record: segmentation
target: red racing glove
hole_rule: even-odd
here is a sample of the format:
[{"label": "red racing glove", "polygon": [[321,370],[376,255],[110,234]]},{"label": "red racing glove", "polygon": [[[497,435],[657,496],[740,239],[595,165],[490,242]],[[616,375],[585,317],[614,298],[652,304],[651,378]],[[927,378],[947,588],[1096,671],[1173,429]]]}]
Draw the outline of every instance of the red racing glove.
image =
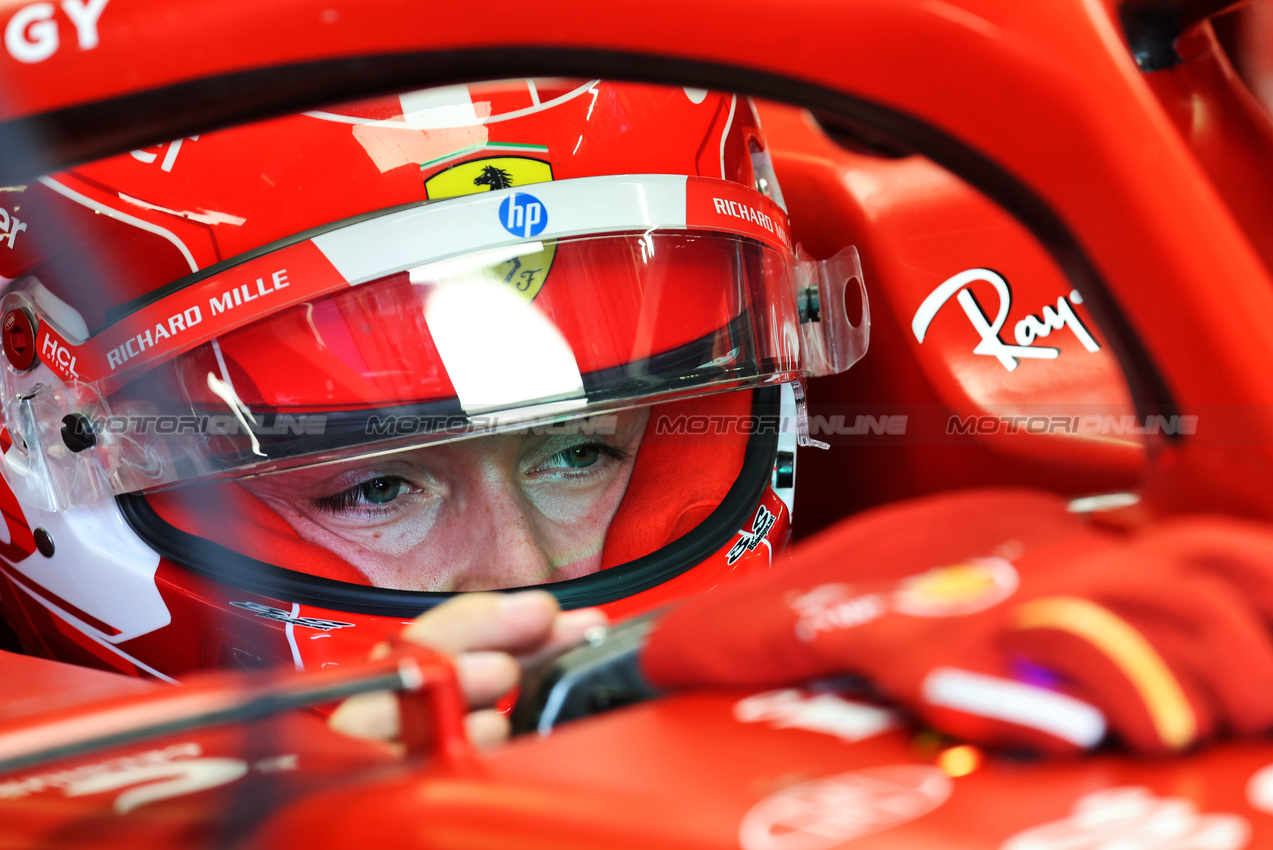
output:
[{"label": "red racing glove", "polygon": [[797,548],[789,559],[769,574],[715,590],[669,612],[657,625],[643,653],[642,668],[652,684],[669,689],[712,684],[771,687],[840,674],[858,674],[941,731],[983,744],[1035,747],[1054,752],[1093,748],[1111,731],[1142,752],[1178,751],[1225,731],[1251,735],[1273,727],[1273,526],[1215,516],[1171,519],[1129,533],[1103,529],[1068,511],[1064,499],[1028,491],[976,491],[927,498],[881,509],[850,519]]}]

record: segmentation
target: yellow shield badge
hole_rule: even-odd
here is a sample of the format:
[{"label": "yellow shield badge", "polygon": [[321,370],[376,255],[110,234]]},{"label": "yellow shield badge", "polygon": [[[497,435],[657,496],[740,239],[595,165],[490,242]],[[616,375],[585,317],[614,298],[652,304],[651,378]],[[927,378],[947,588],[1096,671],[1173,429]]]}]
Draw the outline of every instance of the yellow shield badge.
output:
[{"label": "yellow shield badge", "polygon": [[[553,177],[550,163],[540,160],[516,156],[492,156],[463,162],[436,173],[424,182],[427,197],[432,200],[454,197],[551,181]],[[527,243],[527,253],[488,267],[485,273],[511,287],[529,302],[537,296],[550,272],[556,249],[556,243]]]}]

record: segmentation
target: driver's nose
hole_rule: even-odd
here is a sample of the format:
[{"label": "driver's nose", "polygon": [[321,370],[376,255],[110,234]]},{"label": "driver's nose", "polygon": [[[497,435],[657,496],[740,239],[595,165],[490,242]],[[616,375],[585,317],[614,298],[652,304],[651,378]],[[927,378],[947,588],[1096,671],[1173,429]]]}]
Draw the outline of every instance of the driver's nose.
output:
[{"label": "driver's nose", "polygon": [[467,536],[472,541],[468,564],[455,588],[459,590],[495,589],[544,583],[551,579],[551,564],[538,531],[538,513],[521,492],[516,480],[516,471],[501,464],[487,463],[466,482],[465,519]]}]

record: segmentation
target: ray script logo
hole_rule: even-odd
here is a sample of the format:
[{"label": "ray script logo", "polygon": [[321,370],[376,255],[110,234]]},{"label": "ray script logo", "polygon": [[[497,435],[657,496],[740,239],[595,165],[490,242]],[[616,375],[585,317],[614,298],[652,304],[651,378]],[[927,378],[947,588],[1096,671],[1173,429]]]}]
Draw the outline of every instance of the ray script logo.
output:
[{"label": "ray script logo", "polygon": [[[1075,290],[1057,299],[1056,306],[1044,305],[1040,316],[1028,315],[1016,323],[1012,331],[1016,345],[1006,344],[1000,336],[1011,308],[1011,292],[1007,282],[1001,275],[989,269],[979,268],[965,271],[950,277],[928,295],[917,310],[912,321],[912,332],[921,345],[936,314],[954,297],[980,338],[973,350],[974,354],[995,357],[1005,369],[1011,372],[1017,368],[1020,359],[1056,359],[1061,351],[1057,348],[1033,345],[1040,338],[1049,336],[1052,332],[1067,329],[1075,336],[1086,351],[1096,353],[1101,347],[1075,312],[1072,304],[1082,304],[1081,295]],[[989,320],[969,285],[975,282],[989,283],[999,298],[994,320]]]}]

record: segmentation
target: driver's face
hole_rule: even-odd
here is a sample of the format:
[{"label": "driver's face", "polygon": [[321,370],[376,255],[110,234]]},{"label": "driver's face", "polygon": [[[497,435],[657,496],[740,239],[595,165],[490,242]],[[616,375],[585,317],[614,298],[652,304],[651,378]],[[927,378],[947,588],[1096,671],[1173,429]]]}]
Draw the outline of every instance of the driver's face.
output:
[{"label": "driver's face", "polygon": [[329,549],[363,572],[374,586],[423,591],[463,591],[517,587],[579,577],[599,570],[606,533],[624,495],[648,416],[648,408],[619,413],[613,434],[494,435],[344,464],[274,474],[243,482],[244,486],[276,510],[303,539]]}]

